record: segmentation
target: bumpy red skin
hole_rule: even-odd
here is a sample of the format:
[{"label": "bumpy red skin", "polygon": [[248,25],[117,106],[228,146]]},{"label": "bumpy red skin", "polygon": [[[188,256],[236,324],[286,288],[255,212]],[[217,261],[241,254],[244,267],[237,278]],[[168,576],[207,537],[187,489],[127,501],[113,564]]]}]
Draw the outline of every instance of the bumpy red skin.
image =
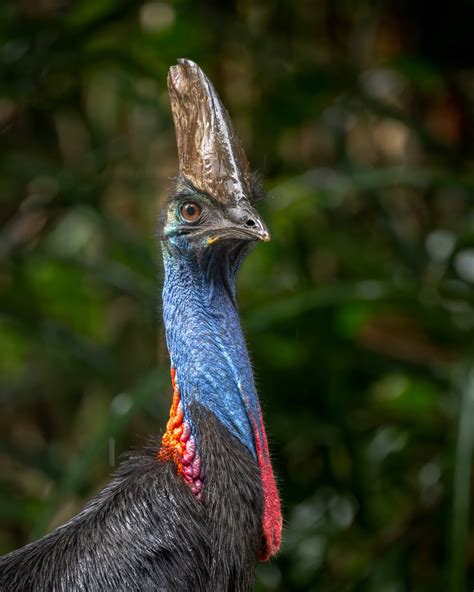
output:
[{"label": "bumpy red skin", "polygon": [[171,377],[173,389],[172,403],[166,429],[162,439],[162,445],[157,456],[161,460],[173,460],[177,468],[178,473],[182,475],[184,479],[189,485],[192,491],[199,500],[202,495],[203,473],[200,457],[196,448],[196,444],[195,439],[191,432],[191,427],[184,417],[183,408],[180,396],[179,386],[176,380],[176,372],[174,368],[171,368]]}]

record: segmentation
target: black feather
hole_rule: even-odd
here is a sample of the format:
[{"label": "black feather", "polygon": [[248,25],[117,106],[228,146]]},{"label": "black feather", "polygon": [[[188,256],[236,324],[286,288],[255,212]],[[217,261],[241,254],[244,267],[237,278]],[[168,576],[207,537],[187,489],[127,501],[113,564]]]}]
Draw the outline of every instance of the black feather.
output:
[{"label": "black feather", "polygon": [[112,482],[69,522],[41,539],[9,554],[0,559],[0,591],[5,592],[126,592],[218,592],[246,592],[252,589],[256,561],[262,540],[261,521],[263,502],[258,466],[248,450],[224,428],[212,413],[195,404],[191,411],[198,430],[205,471],[205,477],[202,501],[197,500],[172,463],[157,461],[158,445],[131,454],[121,465]]}]

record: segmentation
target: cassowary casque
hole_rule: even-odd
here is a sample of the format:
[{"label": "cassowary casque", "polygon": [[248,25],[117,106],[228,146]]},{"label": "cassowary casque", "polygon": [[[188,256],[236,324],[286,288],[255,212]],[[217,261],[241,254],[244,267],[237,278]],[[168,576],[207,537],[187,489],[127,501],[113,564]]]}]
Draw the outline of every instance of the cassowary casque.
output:
[{"label": "cassowary casque", "polygon": [[0,591],[5,592],[48,592],[245,591],[252,590],[256,561],[268,559],[279,550],[281,531],[280,502],[272,470],[260,406],[236,306],[235,279],[239,265],[255,240],[269,241],[269,233],[253,205],[261,192],[227,114],[209,80],[196,64],[186,59],[170,69],[168,82],[179,153],[179,174],[160,218],[159,231],[164,261],[163,313],[170,359],[173,394],[169,420],[163,437],[148,449],[128,454],[111,483],[74,518],[45,537],[7,555],[0,559]]}]

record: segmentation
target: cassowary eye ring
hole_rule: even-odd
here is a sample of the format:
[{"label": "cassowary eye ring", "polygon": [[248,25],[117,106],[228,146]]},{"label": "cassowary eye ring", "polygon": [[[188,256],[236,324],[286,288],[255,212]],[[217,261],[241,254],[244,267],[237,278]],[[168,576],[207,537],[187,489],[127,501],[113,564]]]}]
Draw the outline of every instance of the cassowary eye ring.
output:
[{"label": "cassowary eye ring", "polygon": [[184,220],[188,222],[196,222],[201,217],[202,209],[197,203],[193,202],[187,202],[181,206],[181,214]]}]

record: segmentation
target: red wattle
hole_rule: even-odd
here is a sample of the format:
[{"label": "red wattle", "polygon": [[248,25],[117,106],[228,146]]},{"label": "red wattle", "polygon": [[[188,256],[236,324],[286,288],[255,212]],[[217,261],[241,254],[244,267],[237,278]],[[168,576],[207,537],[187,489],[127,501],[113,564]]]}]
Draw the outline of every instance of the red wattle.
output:
[{"label": "red wattle", "polygon": [[261,475],[264,500],[264,505],[262,522],[262,526],[264,541],[264,545],[261,553],[259,557],[259,561],[266,561],[278,552],[281,544],[282,518],[281,511],[280,500],[274,477],[270,459],[267,438],[262,417],[261,410],[259,410],[259,426],[251,413],[249,413],[254,432],[255,442],[257,457]]}]

